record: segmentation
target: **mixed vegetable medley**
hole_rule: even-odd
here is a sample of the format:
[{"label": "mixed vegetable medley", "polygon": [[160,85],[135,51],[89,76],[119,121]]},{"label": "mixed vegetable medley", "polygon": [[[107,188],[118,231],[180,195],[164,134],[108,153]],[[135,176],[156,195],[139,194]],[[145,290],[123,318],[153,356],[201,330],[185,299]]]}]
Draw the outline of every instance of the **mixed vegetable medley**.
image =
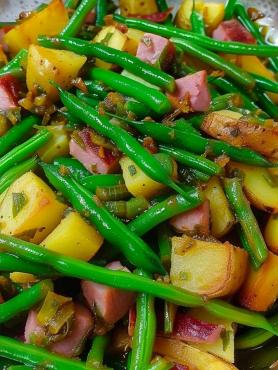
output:
[{"label": "mixed vegetable medley", "polygon": [[266,40],[267,27],[263,26],[264,14],[255,8],[246,9],[238,0],[228,0],[226,4],[187,0],[181,3],[175,16],[164,0],[120,0],[119,9],[109,0],[53,0],[21,15],[15,23],[0,24],[0,369],[39,369],[216,370],[275,369],[278,363],[278,305],[278,128],[278,47]]}]

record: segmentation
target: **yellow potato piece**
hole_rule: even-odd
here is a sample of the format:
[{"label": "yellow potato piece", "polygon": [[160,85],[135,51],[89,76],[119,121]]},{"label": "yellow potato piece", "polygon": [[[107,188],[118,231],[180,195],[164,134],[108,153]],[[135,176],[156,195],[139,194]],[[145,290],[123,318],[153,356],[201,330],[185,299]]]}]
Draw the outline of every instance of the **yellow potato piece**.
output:
[{"label": "yellow potato piece", "polygon": [[45,145],[37,151],[37,153],[42,161],[46,163],[52,163],[54,159],[61,157],[68,157],[70,154],[69,147],[70,137],[69,132],[63,129],[63,126],[51,126],[47,129],[53,134],[53,138]]},{"label": "yellow potato piece", "polygon": [[4,53],[2,45],[0,43],[0,68],[1,68],[8,62],[6,54]]},{"label": "yellow potato piece", "polygon": [[65,219],[63,219],[59,225],[44,239],[40,245],[46,248],[59,253],[85,261],[90,260],[96,253],[102,244],[103,242],[103,238],[99,232],[92,226],[86,223],[78,213],[74,212],[70,212]]},{"label": "yellow potato piece", "polygon": [[46,93],[49,99],[53,101],[59,100],[59,95],[58,90],[48,81],[51,79],[66,91],[72,87],[71,80],[76,78],[80,69],[86,61],[87,57],[77,55],[69,51],[49,49],[39,46],[31,45],[28,54],[27,77],[27,86],[30,91],[36,84],[42,88]]},{"label": "yellow potato piece", "polygon": [[248,268],[247,277],[244,282],[239,292],[237,297],[240,304],[245,307],[253,311],[267,311],[274,303],[278,297],[278,256],[269,251],[268,258],[264,263],[259,270],[255,271],[250,262]]},{"label": "yellow potato piece", "polygon": [[190,370],[238,370],[235,366],[209,353],[202,350],[189,345],[178,340],[174,340],[161,338],[157,337],[154,344],[153,351],[158,354],[167,357],[167,359],[171,360],[183,365],[187,365]]},{"label": "yellow potato piece", "polygon": [[273,214],[270,215],[265,227],[264,234],[264,238],[266,243],[269,250],[276,254],[278,254],[278,211],[277,209]]},{"label": "yellow potato piece", "polygon": [[[128,39],[127,36],[122,33],[117,29],[113,26],[108,26],[103,28],[102,29],[98,34],[97,34],[93,40],[93,42],[97,42],[99,43],[103,42],[106,45],[112,48],[123,51],[125,49],[125,45]],[[107,70],[111,68],[112,68],[113,64],[105,62],[100,59],[96,58],[96,66],[100,68],[107,69]]]},{"label": "yellow potato piece", "polygon": [[[1,233],[25,239],[29,236],[27,240],[33,243],[38,244],[58,225],[62,218],[62,213],[67,207],[66,205],[56,200],[56,195],[49,186],[32,172],[27,172],[13,183],[0,197],[0,209]],[[25,204],[18,213],[14,217],[14,194],[23,194],[26,200]]]},{"label": "yellow potato piece", "polygon": [[38,35],[58,35],[63,29],[67,24],[69,20],[67,11],[62,0],[53,0],[45,9],[38,13],[28,20],[17,26],[10,31],[4,36],[3,41],[8,45],[10,53],[14,56],[22,49],[27,49],[32,44],[37,44],[37,39]]},{"label": "yellow potato piece", "polygon": [[270,173],[266,168],[255,167],[235,162],[230,161],[226,167],[228,171],[228,175],[232,176],[234,173],[238,173],[238,176],[243,177],[243,186],[246,196],[252,205],[262,210],[271,212],[273,209],[278,208],[278,182],[277,178]]},{"label": "yellow potato piece", "polygon": [[126,42],[124,47],[126,52],[135,56],[141,39],[144,35],[144,32],[139,30],[130,28],[125,35],[127,38]]},{"label": "yellow potato piece", "polygon": [[[195,7],[196,11],[202,15],[204,19],[207,34],[211,35],[212,31],[217,28],[220,23],[224,17],[224,12],[225,8],[224,4],[213,3],[200,1],[195,3]],[[190,14],[191,14],[193,7],[193,1],[189,0],[184,0],[180,6],[175,18],[175,24],[179,27],[186,30],[191,30]]]},{"label": "yellow potato piece", "polygon": [[120,5],[119,3],[121,14],[122,16],[126,17],[130,14],[147,15],[151,15],[151,14],[159,12],[159,11],[156,0],[140,0],[142,1],[134,0],[120,0]]},{"label": "yellow potato piece", "polygon": [[229,232],[234,225],[235,221],[233,214],[231,213],[229,204],[225,194],[221,185],[220,179],[216,176],[212,176],[208,181],[206,189],[204,190],[204,194],[210,202],[211,219],[212,223],[211,230],[211,235],[218,239]]},{"label": "yellow potato piece", "polygon": [[[122,169],[125,183],[128,190],[134,197],[143,196],[147,199],[154,195],[159,191],[167,187],[163,184],[153,180],[149,177],[127,156],[123,156],[120,160],[120,164]],[[173,169],[172,170],[172,174],[169,175],[173,180],[177,180],[177,165],[174,160],[169,158],[172,162]]]},{"label": "yellow potato piece", "polygon": [[243,283],[246,274],[248,255],[246,251],[240,248],[235,247],[227,242],[223,244],[219,242],[209,242],[201,240],[193,239],[185,235],[181,237],[172,237],[172,244],[171,264],[170,277],[172,284],[188,291],[202,296],[211,297],[219,297],[235,293]]}]

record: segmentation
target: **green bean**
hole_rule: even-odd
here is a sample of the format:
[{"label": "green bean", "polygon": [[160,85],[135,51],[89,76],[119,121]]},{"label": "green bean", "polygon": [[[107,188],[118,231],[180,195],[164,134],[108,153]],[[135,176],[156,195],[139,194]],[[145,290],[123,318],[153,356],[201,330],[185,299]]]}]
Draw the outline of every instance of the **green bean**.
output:
[{"label": "green bean", "polygon": [[135,198],[131,198],[126,204],[126,218],[131,219],[133,219],[145,211],[149,208],[150,204],[147,199],[143,196],[139,196]]},{"label": "green bean", "polygon": [[5,134],[0,138],[0,157],[4,155],[13,148],[15,147],[23,141],[30,133],[34,125],[38,125],[40,124],[42,120],[40,117],[34,116],[30,116],[14,126]]},{"label": "green bean", "polygon": [[239,84],[245,88],[249,89],[255,86],[255,81],[253,77],[243,70],[232,63],[225,60],[219,56],[207,50],[188,41],[183,40],[176,38],[171,38],[171,41],[176,45],[177,45],[188,54],[192,55],[205,62],[212,67],[217,70],[221,70],[225,72],[225,75],[229,77]]},{"label": "green bean", "polygon": [[86,363],[87,367],[92,368],[90,367],[95,367],[99,369],[99,370],[104,369],[108,370],[110,369],[105,366],[103,366],[103,360],[104,354],[109,345],[111,337],[110,333],[109,333],[105,335],[96,335],[93,340],[93,344],[91,349],[88,355]]},{"label": "green bean", "polygon": [[204,138],[191,132],[183,132],[154,122],[146,121],[127,121],[130,125],[135,127],[138,131],[145,135],[150,136],[160,142],[182,149],[198,154],[203,154],[210,148],[213,153],[217,156],[225,153],[234,161],[252,165],[259,167],[269,167],[274,166],[262,156],[253,150],[246,148],[239,148],[233,147],[227,143],[211,139]]},{"label": "green bean", "polygon": [[51,183],[70,201],[77,211],[88,218],[90,222],[94,225],[107,241],[119,247],[120,249],[134,265],[140,267],[144,266],[144,269],[163,274],[165,274],[165,271],[159,259],[146,243],[129,230],[122,222],[112,216],[109,212],[103,205],[100,200],[72,178],[68,176],[62,176],[55,166],[41,163],[46,175]]},{"label": "green bean", "polygon": [[193,168],[189,169],[189,171],[193,173],[199,180],[204,182],[208,182],[208,181],[210,177],[210,175],[208,175],[205,173],[203,173],[203,172],[196,169],[191,169]]},{"label": "green bean", "polygon": [[[50,251],[41,247],[6,235],[0,234],[0,248],[9,253],[14,254],[29,261],[45,265],[49,265],[57,271],[67,276],[71,276],[77,278],[87,280],[125,290],[131,290],[152,295],[185,307],[203,307],[218,317],[223,319],[228,317],[232,321],[245,325],[264,329],[278,335],[276,329],[269,323],[265,317],[260,314],[248,310],[243,308],[235,307],[228,303],[218,299],[210,299],[204,300],[200,297],[188,292],[181,288],[166,284],[162,282],[152,280],[139,276],[120,271],[114,271],[101,267],[92,265],[82,261]],[[0,350],[0,355],[4,353],[1,345]],[[0,342],[2,346],[2,338],[0,338]]]},{"label": "green bean", "polygon": [[19,163],[23,161],[36,152],[40,148],[42,147],[53,138],[53,134],[46,130],[42,130],[31,138],[22,144],[13,149],[5,155],[0,158],[0,177],[14,165]]},{"label": "green bean", "polygon": [[76,9],[78,5],[80,2],[80,0],[66,0],[65,3],[65,7],[68,9]]},{"label": "green bean", "polygon": [[5,172],[0,178],[0,194],[1,194],[16,180],[24,174],[29,171],[34,171],[37,167],[37,157],[33,157],[19,164],[14,166]]},{"label": "green bean", "polygon": [[224,20],[229,20],[233,17],[235,9],[235,6],[237,2],[237,0],[226,0],[225,9]]},{"label": "green bean", "polygon": [[93,107],[96,107],[100,102],[101,101],[92,97],[87,94],[83,93],[81,90],[77,90],[76,93],[77,96],[80,100]]},{"label": "green bean", "polygon": [[46,296],[48,292],[53,290],[53,283],[49,280],[43,280],[35,285],[31,288],[30,288],[6,302],[1,304],[0,323],[2,323],[12,318],[21,312],[26,310],[32,307]]},{"label": "green bean", "polygon": [[98,26],[104,26],[105,24],[104,18],[107,14],[107,0],[98,0],[96,6],[96,17],[95,24]]},{"label": "green bean", "polygon": [[197,34],[199,34],[205,36],[205,25],[204,20],[201,14],[196,11],[195,4],[195,0],[193,0],[193,8],[190,15],[190,19],[192,31]]},{"label": "green bean", "polygon": [[21,62],[25,60],[27,60],[28,52],[27,50],[23,49],[9,62],[9,63],[0,69],[0,77],[7,74],[11,74],[21,80],[25,80],[25,73],[22,68],[21,66]]},{"label": "green bean", "polygon": [[[0,355],[7,358],[18,361],[30,366],[43,366],[44,369],[49,370],[88,370],[86,363],[79,361],[75,361],[50,352],[48,350],[29,344],[25,344],[17,340],[3,336],[0,336]],[[94,370],[98,370],[95,367]]]},{"label": "green bean", "polygon": [[278,117],[278,109],[277,105],[275,105],[271,99],[266,93],[255,87],[254,90],[256,93],[259,99],[259,103],[262,108],[268,113],[271,118],[277,119]]},{"label": "green bean", "polygon": [[168,113],[171,109],[171,104],[169,100],[163,93],[159,91],[146,86],[139,82],[135,81],[111,71],[98,68],[94,68],[91,73],[92,77],[97,80],[101,81],[114,90],[119,93],[130,96],[143,103],[156,112],[160,114],[164,114]]},{"label": "green bean", "polygon": [[4,253],[0,253],[0,271],[12,272],[16,271],[20,272],[33,274],[37,276],[48,276],[50,277],[57,276],[57,273],[47,266],[43,266],[35,264],[33,264],[27,261],[23,260],[11,255]]},{"label": "green bean", "polygon": [[159,152],[165,153],[177,160],[178,162],[186,165],[187,166],[197,170],[201,171],[210,176],[219,174],[222,170],[222,168],[217,164],[212,161],[205,158],[180,149],[175,148],[164,145],[159,144]]},{"label": "green bean", "polygon": [[[150,83],[172,93],[175,89],[175,81],[173,77],[158,69],[142,61],[136,57],[127,53],[99,43],[91,43],[86,41],[68,37],[57,37],[39,36],[38,39],[39,44],[45,47],[54,48],[60,48],[77,53],[78,54],[96,57],[108,63],[112,63],[118,65],[128,71],[146,80]],[[127,92],[125,95],[131,96]]]},{"label": "green bean", "polygon": [[[155,310],[154,306],[155,300],[154,296],[149,294],[143,293],[139,293],[137,297],[136,310],[136,317],[135,330],[133,339],[131,360],[129,370],[141,370],[145,366],[149,365],[152,357],[152,350],[156,335],[156,317]],[[139,276],[143,276],[148,279],[152,279],[151,274],[145,272],[141,268],[135,271]]]},{"label": "green bean", "polygon": [[60,166],[58,167],[64,166],[75,179],[79,182],[85,181],[88,178],[92,176],[91,172],[88,171],[83,165],[83,164],[76,159],[75,158],[59,157],[54,160],[53,163],[56,166]]},{"label": "green bean", "polygon": [[[7,370],[28,370],[28,369],[30,370],[30,367],[29,366],[21,365],[12,365],[14,366],[10,366]],[[34,369],[33,367],[32,369]]]},{"label": "green bean", "polygon": [[160,357],[157,361],[149,365],[144,367],[142,370],[169,370],[173,368],[173,363]]},{"label": "green bean", "polygon": [[76,36],[81,29],[87,17],[92,10],[93,10],[97,3],[97,0],[81,0],[81,1],[78,7],[72,16],[65,28],[61,31],[60,36],[65,36],[72,37]]},{"label": "green bean", "polygon": [[81,102],[73,95],[64,91],[57,85],[52,83],[59,89],[62,102],[66,105],[68,109],[79,115],[85,122],[101,134],[105,135],[110,139],[126,154],[150,177],[155,181],[160,182],[174,189],[185,196],[187,196],[173,180],[169,176],[161,164],[130,135],[120,127],[112,125],[109,121],[107,117],[100,115],[97,111]]},{"label": "green bean", "polygon": [[254,254],[252,249],[250,247],[247,237],[242,228],[240,225],[237,225],[237,229],[239,237],[243,247],[247,252],[249,254],[249,258],[253,267],[253,268],[256,272],[260,267],[260,263],[257,260]]},{"label": "green bean", "polygon": [[[169,8],[167,4],[166,0],[157,0],[157,4],[160,12],[164,12],[168,10]],[[168,25],[172,25],[172,20],[171,22],[172,17],[171,13],[163,23],[164,24]]]},{"label": "green bean", "polygon": [[[235,348],[238,349],[244,349],[249,348],[256,347],[261,345],[273,336],[272,334],[262,329],[251,329],[235,338]],[[269,318],[269,322],[275,327],[277,327],[278,323],[278,313],[276,313]]]},{"label": "green bean", "polygon": [[125,18],[117,14],[113,14],[113,19],[119,22],[126,24],[128,28],[140,29],[141,31],[153,33],[167,38],[176,37],[196,44],[206,49],[218,52],[243,55],[256,55],[262,57],[269,57],[278,55],[277,47],[269,45],[253,45],[236,42],[218,41],[206,36],[195,34],[190,31],[186,31],[173,26],[165,26],[167,25],[153,23],[148,21],[139,19]]},{"label": "green bean", "polygon": [[278,94],[278,84],[277,82],[263,76],[252,73],[249,74],[252,76],[253,76],[256,82],[256,86],[263,90],[264,90]]},{"label": "green bean", "polygon": [[[114,186],[122,184],[124,184],[124,180],[122,175],[120,174],[100,174],[96,175],[91,175],[81,179],[80,182],[84,187],[94,193],[96,192],[97,187]],[[54,164],[56,164],[55,161]]]},{"label": "green bean", "polygon": [[106,186],[102,187],[98,186],[95,193],[98,198],[102,201],[112,201],[123,200],[131,197],[131,195],[128,190],[125,184],[121,184],[117,185],[111,186]]},{"label": "green bean", "polygon": [[160,223],[178,214],[196,207],[202,203],[199,199],[199,195],[194,191],[188,194],[192,195],[191,201],[189,201],[180,194],[172,196],[150,208],[127,225],[129,229],[138,235],[144,235],[148,231],[155,227]]},{"label": "green bean", "polygon": [[[243,193],[240,181],[238,178],[230,179],[225,178],[223,181],[224,190],[232,208],[233,209],[246,237],[249,247],[252,252],[251,259],[254,258],[256,259],[256,266],[260,267],[268,257],[268,250],[262,235],[258,224],[253,214],[249,204]],[[253,262],[253,266],[255,265]]]},{"label": "green bean", "polygon": [[131,111],[132,112],[136,115],[137,119],[141,120],[142,119],[148,116],[149,116],[155,119],[159,120],[161,119],[161,115],[159,115],[154,111],[150,108],[144,104],[140,103],[136,101],[128,100],[125,104],[124,106],[127,111]]},{"label": "green bean", "polygon": [[[260,32],[259,28],[255,25],[249,17],[244,7],[238,0],[235,6],[235,10],[234,10],[237,17],[245,27],[255,38],[261,47],[262,47],[268,44],[267,43],[264,39]],[[275,71],[276,72],[278,72],[278,59],[274,57],[270,56],[269,61],[272,67]]]},{"label": "green bean", "polygon": [[84,81],[85,84],[87,88],[90,93],[95,95],[100,99],[105,99],[107,96],[109,91],[107,91],[107,90],[101,83],[94,81],[88,80],[90,81]]},{"label": "green bean", "polygon": [[[113,216],[118,218],[123,219],[127,217],[127,202],[125,201],[108,201],[110,202],[105,202],[105,205],[106,207]],[[113,248],[115,248],[114,246]]]}]

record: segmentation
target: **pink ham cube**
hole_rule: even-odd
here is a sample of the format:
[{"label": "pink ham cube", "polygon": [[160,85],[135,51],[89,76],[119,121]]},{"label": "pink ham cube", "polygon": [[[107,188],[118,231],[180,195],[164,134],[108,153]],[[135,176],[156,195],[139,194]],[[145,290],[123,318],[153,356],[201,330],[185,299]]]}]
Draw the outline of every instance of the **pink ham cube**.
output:
[{"label": "pink ham cube", "polygon": [[250,32],[236,19],[232,19],[230,20],[221,22],[216,30],[214,30],[212,35],[213,39],[219,40],[222,41],[228,41],[245,43],[250,44],[257,44],[256,40]]},{"label": "pink ham cube", "polygon": [[[103,320],[109,324],[113,324],[119,320],[127,313],[129,309],[136,300],[136,293],[131,291],[122,290],[85,280],[81,282],[83,294],[89,306],[93,309],[95,308],[98,315],[102,317]],[[119,270],[124,271],[127,273],[131,273],[128,269],[122,266],[120,262],[116,261],[111,263],[105,267],[112,270]]]},{"label": "pink ham cube", "polygon": [[173,217],[169,221],[170,225],[178,232],[183,233],[186,231],[197,231],[204,235],[209,235],[210,213],[210,204],[207,198],[204,203],[197,207],[188,211],[182,213]]},{"label": "pink ham cube", "polygon": [[167,97],[168,97],[172,104],[173,109],[179,108],[180,104],[184,99],[188,92],[190,96],[190,105],[193,110],[197,112],[200,111],[200,112],[208,110],[210,107],[211,97],[207,83],[207,74],[205,70],[203,70],[198,72],[184,77],[176,80],[176,91],[173,93],[166,93]]}]

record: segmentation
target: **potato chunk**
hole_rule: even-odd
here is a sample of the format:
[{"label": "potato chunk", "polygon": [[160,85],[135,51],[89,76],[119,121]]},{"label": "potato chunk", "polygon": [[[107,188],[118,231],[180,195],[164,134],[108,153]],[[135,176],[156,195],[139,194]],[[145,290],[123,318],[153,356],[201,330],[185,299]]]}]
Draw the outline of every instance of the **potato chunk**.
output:
[{"label": "potato chunk", "polygon": [[234,215],[231,213],[229,204],[223,189],[222,188],[220,180],[217,176],[212,176],[208,181],[206,189],[204,190],[204,194],[210,202],[211,222],[212,220],[211,231],[211,235],[218,239],[229,232],[235,223]]},{"label": "potato chunk", "polygon": [[202,296],[211,297],[219,297],[235,293],[240,287],[244,280],[246,273],[248,256],[247,252],[228,243],[209,242],[190,238],[184,234],[182,237],[172,237],[172,248],[170,278],[173,285],[180,287],[188,291]]},{"label": "potato chunk", "polygon": [[1,233],[13,236],[27,240],[33,243],[38,244],[58,225],[62,218],[62,213],[68,207],[55,199],[56,195],[49,186],[32,172],[27,172],[13,183],[0,197],[0,207]]},{"label": "potato chunk", "polygon": [[268,259],[264,263],[259,270],[255,271],[250,264],[248,270],[247,277],[238,294],[238,300],[241,305],[253,311],[267,311],[271,307],[278,297],[278,256],[269,251]]},{"label": "potato chunk", "polygon": [[270,212],[277,208],[278,208],[278,181],[276,176],[274,176],[265,168],[256,167],[230,161],[227,165],[228,174],[232,177],[236,175],[243,179],[243,185],[246,196],[252,205],[264,211],[268,211]]},{"label": "potato chunk", "polygon": [[130,14],[147,15],[148,15],[159,12],[159,11],[156,0],[144,0],[140,1],[136,0],[120,0],[120,5],[119,3],[121,14],[122,16],[126,17]]},{"label": "potato chunk", "polygon": [[278,158],[278,128],[269,128],[255,124],[242,120],[233,114],[234,112],[224,110],[211,113],[206,116],[202,123],[201,128],[205,132],[215,138],[228,143],[236,147],[247,147],[256,151],[263,155],[271,157]]},{"label": "potato chunk", "polygon": [[4,36],[3,41],[8,45],[10,53],[15,56],[21,49],[28,49],[29,45],[33,44],[37,44],[37,39],[38,35],[58,35],[68,23],[69,19],[67,11],[64,5],[63,0],[53,0],[46,8],[18,26],[15,27]]},{"label": "potato chunk", "polygon": [[51,101],[55,101],[59,100],[59,95],[58,91],[49,81],[50,79],[57,83],[63,90],[68,90],[72,87],[71,80],[76,78],[80,69],[86,61],[86,56],[80,56],[69,51],[49,49],[39,46],[31,45],[28,53],[27,76],[27,86],[30,92],[36,83],[46,92],[47,96]]},{"label": "potato chunk", "polygon": [[[123,171],[123,174],[126,186],[131,194],[136,197],[143,195],[145,198],[149,198],[154,195],[160,190],[164,189],[167,186],[153,180],[149,177],[127,156],[123,156],[120,160],[120,164]],[[157,159],[163,166],[166,170],[169,175],[173,180],[177,180],[177,165],[175,161],[171,158],[164,154],[161,153],[154,155]]]},{"label": "potato chunk", "polygon": [[46,248],[68,256],[70,256],[85,261],[90,260],[99,249],[103,242],[103,238],[94,227],[86,223],[78,213],[74,212],[70,212],[65,219],[63,219],[59,225],[39,244]]},{"label": "potato chunk", "polygon": [[161,355],[166,356],[170,360],[175,361],[181,364],[189,366],[190,370],[238,370],[235,366],[207,352],[189,345],[178,340],[172,340],[161,338],[156,338],[153,350],[157,353]]}]

